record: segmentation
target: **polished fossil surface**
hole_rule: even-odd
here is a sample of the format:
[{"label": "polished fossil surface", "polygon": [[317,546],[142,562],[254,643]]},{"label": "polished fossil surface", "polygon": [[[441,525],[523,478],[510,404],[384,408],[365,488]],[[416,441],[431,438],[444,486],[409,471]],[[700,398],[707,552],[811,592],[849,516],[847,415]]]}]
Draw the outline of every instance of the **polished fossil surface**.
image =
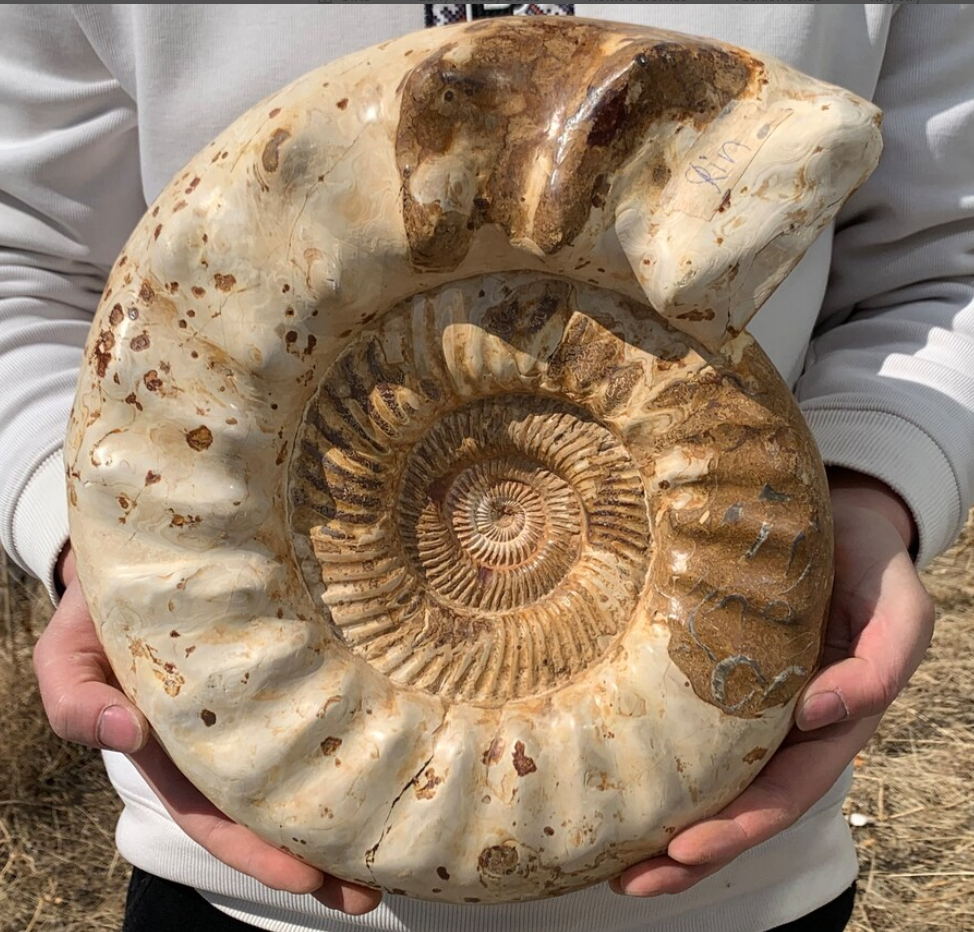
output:
[{"label": "polished fossil surface", "polygon": [[408,895],[454,902],[499,902],[550,896],[603,880],[661,849],[679,828],[721,808],[750,782],[789,729],[795,698],[819,659],[831,575],[831,526],[822,465],[791,395],[743,327],[879,158],[878,112],[871,105],[771,60],[705,40],[603,22],[526,19],[429,31],[364,51],[307,75],[240,118],[171,182],[139,226],[112,270],[89,343],[66,449],[73,535],[83,587],[119,683],[144,711],[174,762],[222,809],[269,840],[339,876]]}]

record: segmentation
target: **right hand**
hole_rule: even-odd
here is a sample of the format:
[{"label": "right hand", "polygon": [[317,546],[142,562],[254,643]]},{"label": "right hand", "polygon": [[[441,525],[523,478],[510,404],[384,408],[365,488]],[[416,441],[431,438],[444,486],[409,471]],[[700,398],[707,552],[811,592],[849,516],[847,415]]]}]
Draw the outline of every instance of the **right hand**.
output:
[{"label": "right hand", "polygon": [[60,604],[34,649],[34,664],[44,708],[54,731],[62,738],[96,748],[126,753],[157,795],[177,825],[218,860],[272,888],[296,894],[310,894],[329,908],[355,915],[367,913],[379,904],[381,892],[334,878],[272,846],[216,809],[180,772],[151,733],[147,720],[120,690],[99,641],[77,577],[74,557],[69,544],[58,564],[65,589]]}]

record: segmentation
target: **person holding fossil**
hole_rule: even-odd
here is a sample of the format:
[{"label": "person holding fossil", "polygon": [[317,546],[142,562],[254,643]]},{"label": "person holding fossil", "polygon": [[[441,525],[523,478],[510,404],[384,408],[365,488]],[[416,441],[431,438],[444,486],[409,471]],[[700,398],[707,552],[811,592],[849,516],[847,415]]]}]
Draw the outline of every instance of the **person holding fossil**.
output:
[{"label": "person holding fossil", "polygon": [[[0,532],[5,549],[61,598],[56,615],[37,647],[36,662],[46,709],[58,734],[106,750],[106,764],[126,806],[118,831],[120,850],[136,866],[125,929],[150,931],[186,926],[211,929],[574,928],[696,930],[842,929],[848,919],[856,857],[840,812],[852,761],[923,657],[934,615],[915,571],[956,537],[974,497],[974,391],[970,363],[974,338],[969,160],[974,114],[967,50],[974,33],[974,11],[967,6],[801,5],[729,8],[707,5],[483,5],[332,5],[304,7],[8,7],[0,16],[0,380]],[[146,720],[114,685],[95,637],[67,542],[61,445],[84,341],[110,266],[138,219],[179,167],[238,113],[313,66],[414,30],[477,14],[548,14],[617,19],[713,37],[772,55],[874,101],[885,110],[883,162],[753,322],[752,331],[797,397],[829,471],[836,530],[836,579],[825,667],[810,683],[798,707],[796,729],[751,787],[722,813],[676,834],[664,855],[626,870],[613,884],[576,894],[522,906],[463,909],[405,900],[337,881],[279,851],[223,817],[183,780],[151,737]]]}]

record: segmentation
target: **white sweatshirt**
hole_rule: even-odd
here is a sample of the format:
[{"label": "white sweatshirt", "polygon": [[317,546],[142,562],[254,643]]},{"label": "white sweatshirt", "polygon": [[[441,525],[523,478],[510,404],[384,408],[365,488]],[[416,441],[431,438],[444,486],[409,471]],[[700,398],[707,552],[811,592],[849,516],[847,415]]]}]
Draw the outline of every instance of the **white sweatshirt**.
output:
[{"label": "white sweatshirt", "polygon": [[[770,55],[876,101],[885,111],[885,154],[880,167],[752,323],[751,330],[796,392],[826,462],[874,475],[899,492],[915,514],[922,564],[953,541],[974,498],[974,70],[974,7],[963,5],[818,4],[680,4],[576,4],[576,15],[637,22],[719,38]],[[68,533],[60,450],[83,344],[106,274],[136,221],[180,166],[245,109],[300,74],[336,57],[424,26],[424,4],[4,6],[0,11],[0,542],[16,562],[51,584],[52,567]],[[126,804],[117,835],[122,855],[146,870],[197,887],[221,910],[269,930],[430,929],[552,932],[646,929],[668,932],[760,932],[805,914],[839,894],[855,876],[856,858],[840,809],[849,774],[798,824],[685,894],[644,901],[615,897],[602,887],[546,902],[509,907],[447,907],[388,897],[379,911],[358,919],[343,918],[307,898],[275,893],[216,862],[180,832],[123,756],[106,754],[110,774]]]}]

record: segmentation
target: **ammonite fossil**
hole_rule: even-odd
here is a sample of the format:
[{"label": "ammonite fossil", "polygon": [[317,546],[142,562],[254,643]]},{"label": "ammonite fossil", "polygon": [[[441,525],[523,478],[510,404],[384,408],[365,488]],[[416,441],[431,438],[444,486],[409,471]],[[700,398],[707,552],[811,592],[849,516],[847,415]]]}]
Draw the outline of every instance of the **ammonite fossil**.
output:
[{"label": "ammonite fossil", "polygon": [[743,327],[879,157],[878,113],[871,105],[774,62],[717,43],[627,26],[561,19],[496,21],[408,36],[312,72],[240,118],[171,183],[135,232],[111,274],[92,334],[66,449],[73,536],[85,593],[116,674],[178,766],[221,808],[271,841],[339,876],[413,896],[456,902],[510,901],[552,895],[602,880],[663,848],[677,829],[724,806],[752,779],[788,730],[795,699],[819,658],[831,569],[831,528],[822,466],[791,395]]}]

